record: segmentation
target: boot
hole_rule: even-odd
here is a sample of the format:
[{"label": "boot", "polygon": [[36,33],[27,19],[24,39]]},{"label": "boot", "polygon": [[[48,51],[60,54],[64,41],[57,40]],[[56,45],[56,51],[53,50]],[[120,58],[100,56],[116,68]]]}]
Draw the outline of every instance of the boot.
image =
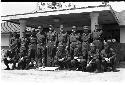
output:
[{"label": "boot", "polygon": [[8,67],[5,69],[3,70],[10,70],[10,68]]},{"label": "boot", "polygon": [[95,73],[99,73],[101,72],[97,69],[93,72]]}]

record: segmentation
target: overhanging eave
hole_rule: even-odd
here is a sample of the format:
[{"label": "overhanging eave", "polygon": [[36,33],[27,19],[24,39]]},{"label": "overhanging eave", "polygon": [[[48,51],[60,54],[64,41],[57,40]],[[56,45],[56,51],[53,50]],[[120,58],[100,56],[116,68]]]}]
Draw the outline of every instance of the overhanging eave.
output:
[{"label": "overhanging eave", "polygon": [[3,16],[1,17],[3,21],[12,20],[17,20],[29,18],[34,17],[46,16],[55,15],[67,14],[76,13],[81,13],[88,12],[92,12],[96,11],[94,12],[99,11],[110,10],[110,7],[108,6],[103,7],[105,6],[101,7],[97,7],[91,8],[92,7],[88,8],[78,8],[74,9],[60,10],[53,11],[41,12],[34,13],[20,14],[7,16]]}]

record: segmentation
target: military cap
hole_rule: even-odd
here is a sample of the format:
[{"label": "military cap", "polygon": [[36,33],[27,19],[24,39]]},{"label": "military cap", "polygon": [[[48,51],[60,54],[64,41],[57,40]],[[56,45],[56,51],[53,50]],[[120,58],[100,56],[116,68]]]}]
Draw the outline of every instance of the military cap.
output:
[{"label": "military cap", "polygon": [[96,46],[92,43],[90,43],[90,46]]},{"label": "military cap", "polygon": [[107,39],[107,42],[111,42],[110,38],[108,41]]},{"label": "military cap", "polygon": [[38,26],[38,29],[40,29],[44,26]]},{"label": "military cap", "polygon": [[76,26],[72,26],[72,29],[76,28]]},{"label": "military cap", "polygon": [[54,27],[51,25],[49,25],[49,27]]}]

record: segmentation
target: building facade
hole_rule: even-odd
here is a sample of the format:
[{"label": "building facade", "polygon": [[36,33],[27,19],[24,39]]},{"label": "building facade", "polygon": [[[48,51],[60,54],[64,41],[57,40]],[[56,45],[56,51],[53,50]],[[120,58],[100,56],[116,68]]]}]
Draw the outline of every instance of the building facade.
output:
[{"label": "building facade", "polygon": [[[122,51],[125,47],[124,45],[125,41],[124,39],[125,33],[125,19],[121,18],[120,17],[124,15],[125,12],[118,14],[112,9],[110,5],[104,4],[103,4],[96,6],[86,6],[84,7],[75,5],[75,3],[71,3],[65,2],[66,3],[60,2],[46,2],[42,3],[38,3],[37,9],[33,12],[32,13],[18,14],[14,15],[2,16],[2,20],[7,22],[19,24],[19,30],[18,32],[20,36],[20,38],[23,37],[23,32],[25,32],[27,26],[32,28],[36,28],[41,25],[45,25],[43,26],[47,29],[50,24],[54,26],[56,31],[58,32],[60,24],[63,24],[65,29],[65,30],[70,31],[72,26],[75,25],[78,27],[78,30],[82,30],[82,27],[88,25],[86,26],[90,26],[90,30],[92,31],[95,29],[95,25],[100,25],[104,31],[104,36],[106,39],[111,38],[115,38],[118,42],[123,43],[121,47],[122,47]],[[2,42],[4,42],[8,37],[3,34],[2,35]],[[124,60],[125,58],[124,54],[122,57],[122,60]],[[6,46],[8,43],[8,41],[6,41]],[[5,27],[4,25],[3,27]],[[2,45],[4,45],[3,43]],[[120,54],[122,54],[121,52]],[[121,20],[122,19],[124,20]]]}]

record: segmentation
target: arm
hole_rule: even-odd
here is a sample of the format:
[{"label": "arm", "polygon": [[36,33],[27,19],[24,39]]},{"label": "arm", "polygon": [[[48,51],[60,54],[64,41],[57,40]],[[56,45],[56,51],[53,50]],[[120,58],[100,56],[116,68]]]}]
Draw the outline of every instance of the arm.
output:
[{"label": "arm", "polygon": [[90,52],[88,52],[88,56],[87,63],[88,64],[90,60]]},{"label": "arm", "polygon": [[58,35],[55,30],[55,42],[54,42],[56,47],[57,43],[58,37],[57,39]]},{"label": "arm", "polygon": [[111,55],[110,59],[114,59],[116,57],[116,53],[114,52],[112,56]]},{"label": "arm", "polygon": [[107,55],[104,50],[102,50],[100,56],[101,54],[101,58],[104,59],[108,56]]},{"label": "arm", "polygon": [[47,48],[48,38],[48,33],[46,33],[46,46]]},{"label": "arm", "polygon": [[69,36],[67,33],[67,45],[66,45],[68,49],[70,41]]}]

